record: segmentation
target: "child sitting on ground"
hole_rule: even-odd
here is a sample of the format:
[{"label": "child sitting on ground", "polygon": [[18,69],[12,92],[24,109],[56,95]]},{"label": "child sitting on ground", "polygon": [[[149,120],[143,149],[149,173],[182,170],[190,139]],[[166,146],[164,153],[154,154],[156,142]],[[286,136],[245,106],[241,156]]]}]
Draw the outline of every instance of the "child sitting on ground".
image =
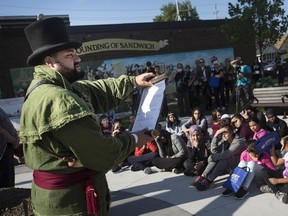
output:
[{"label": "child sitting on ground", "polygon": [[[240,158],[240,162],[237,166],[241,168],[247,167],[249,172],[242,185],[235,195],[234,197],[237,199],[243,199],[249,194],[248,190],[251,183],[255,175],[260,176],[260,170],[264,167],[265,167],[272,170],[276,170],[276,166],[273,163],[271,159],[269,154],[267,152],[259,153],[256,148],[255,141],[251,140],[248,145],[247,149],[242,152]],[[233,193],[234,192],[229,189],[227,189],[221,194],[225,197],[232,195]]]}]

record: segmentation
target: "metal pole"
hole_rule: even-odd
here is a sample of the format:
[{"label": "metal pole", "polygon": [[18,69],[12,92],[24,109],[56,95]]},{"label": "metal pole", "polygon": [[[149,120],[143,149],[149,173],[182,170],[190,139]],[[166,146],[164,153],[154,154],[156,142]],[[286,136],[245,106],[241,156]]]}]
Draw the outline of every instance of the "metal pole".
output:
[{"label": "metal pole", "polygon": [[182,21],[180,15],[179,16],[179,11],[178,0],[176,0],[176,21]]}]

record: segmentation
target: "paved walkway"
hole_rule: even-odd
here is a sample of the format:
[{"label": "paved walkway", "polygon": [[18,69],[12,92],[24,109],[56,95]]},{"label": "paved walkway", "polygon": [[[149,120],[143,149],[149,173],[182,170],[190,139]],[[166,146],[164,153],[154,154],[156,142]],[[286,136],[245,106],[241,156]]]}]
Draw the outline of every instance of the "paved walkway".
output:
[{"label": "paved walkway", "polygon": [[[243,200],[236,200],[233,196],[229,197],[222,197],[221,193],[223,189],[222,185],[227,176],[222,176],[216,179],[215,183],[211,188],[206,191],[200,192],[190,185],[193,179],[192,177],[187,177],[182,174],[176,174],[169,172],[158,172],[157,168],[153,167],[154,173],[148,175],[141,171],[133,172],[128,169],[116,174],[108,171],[107,177],[112,197],[111,216],[139,216],[137,215],[150,216],[154,215],[161,216],[174,216],[172,215],[183,216],[193,215],[202,216],[244,216],[248,215],[259,216],[268,215],[287,216],[288,205],[283,204],[275,198],[273,194],[263,194],[252,184],[249,196]],[[32,180],[32,172],[24,165],[16,166],[16,187],[21,187],[30,188]]]}]

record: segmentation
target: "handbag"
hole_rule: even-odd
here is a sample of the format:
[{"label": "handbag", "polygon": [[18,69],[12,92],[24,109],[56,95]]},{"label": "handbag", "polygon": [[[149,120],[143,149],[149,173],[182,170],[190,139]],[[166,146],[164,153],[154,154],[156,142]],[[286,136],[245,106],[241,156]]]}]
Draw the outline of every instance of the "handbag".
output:
[{"label": "handbag", "polygon": [[220,78],[216,77],[211,77],[210,79],[209,86],[212,87],[218,88],[220,83]]},{"label": "handbag", "polygon": [[244,168],[238,167],[236,167],[233,171],[233,172],[226,181],[225,183],[224,181],[223,187],[224,187],[234,192],[237,192],[242,185],[246,178],[249,173],[249,168],[247,167],[242,167]]}]

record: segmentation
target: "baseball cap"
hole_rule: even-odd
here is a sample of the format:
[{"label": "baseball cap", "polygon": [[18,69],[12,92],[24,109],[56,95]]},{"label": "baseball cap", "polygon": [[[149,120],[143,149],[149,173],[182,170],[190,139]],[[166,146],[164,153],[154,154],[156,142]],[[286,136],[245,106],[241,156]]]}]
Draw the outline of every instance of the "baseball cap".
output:
[{"label": "baseball cap", "polygon": [[228,114],[223,114],[221,117],[221,119],[230,118],[230,115]]}]

